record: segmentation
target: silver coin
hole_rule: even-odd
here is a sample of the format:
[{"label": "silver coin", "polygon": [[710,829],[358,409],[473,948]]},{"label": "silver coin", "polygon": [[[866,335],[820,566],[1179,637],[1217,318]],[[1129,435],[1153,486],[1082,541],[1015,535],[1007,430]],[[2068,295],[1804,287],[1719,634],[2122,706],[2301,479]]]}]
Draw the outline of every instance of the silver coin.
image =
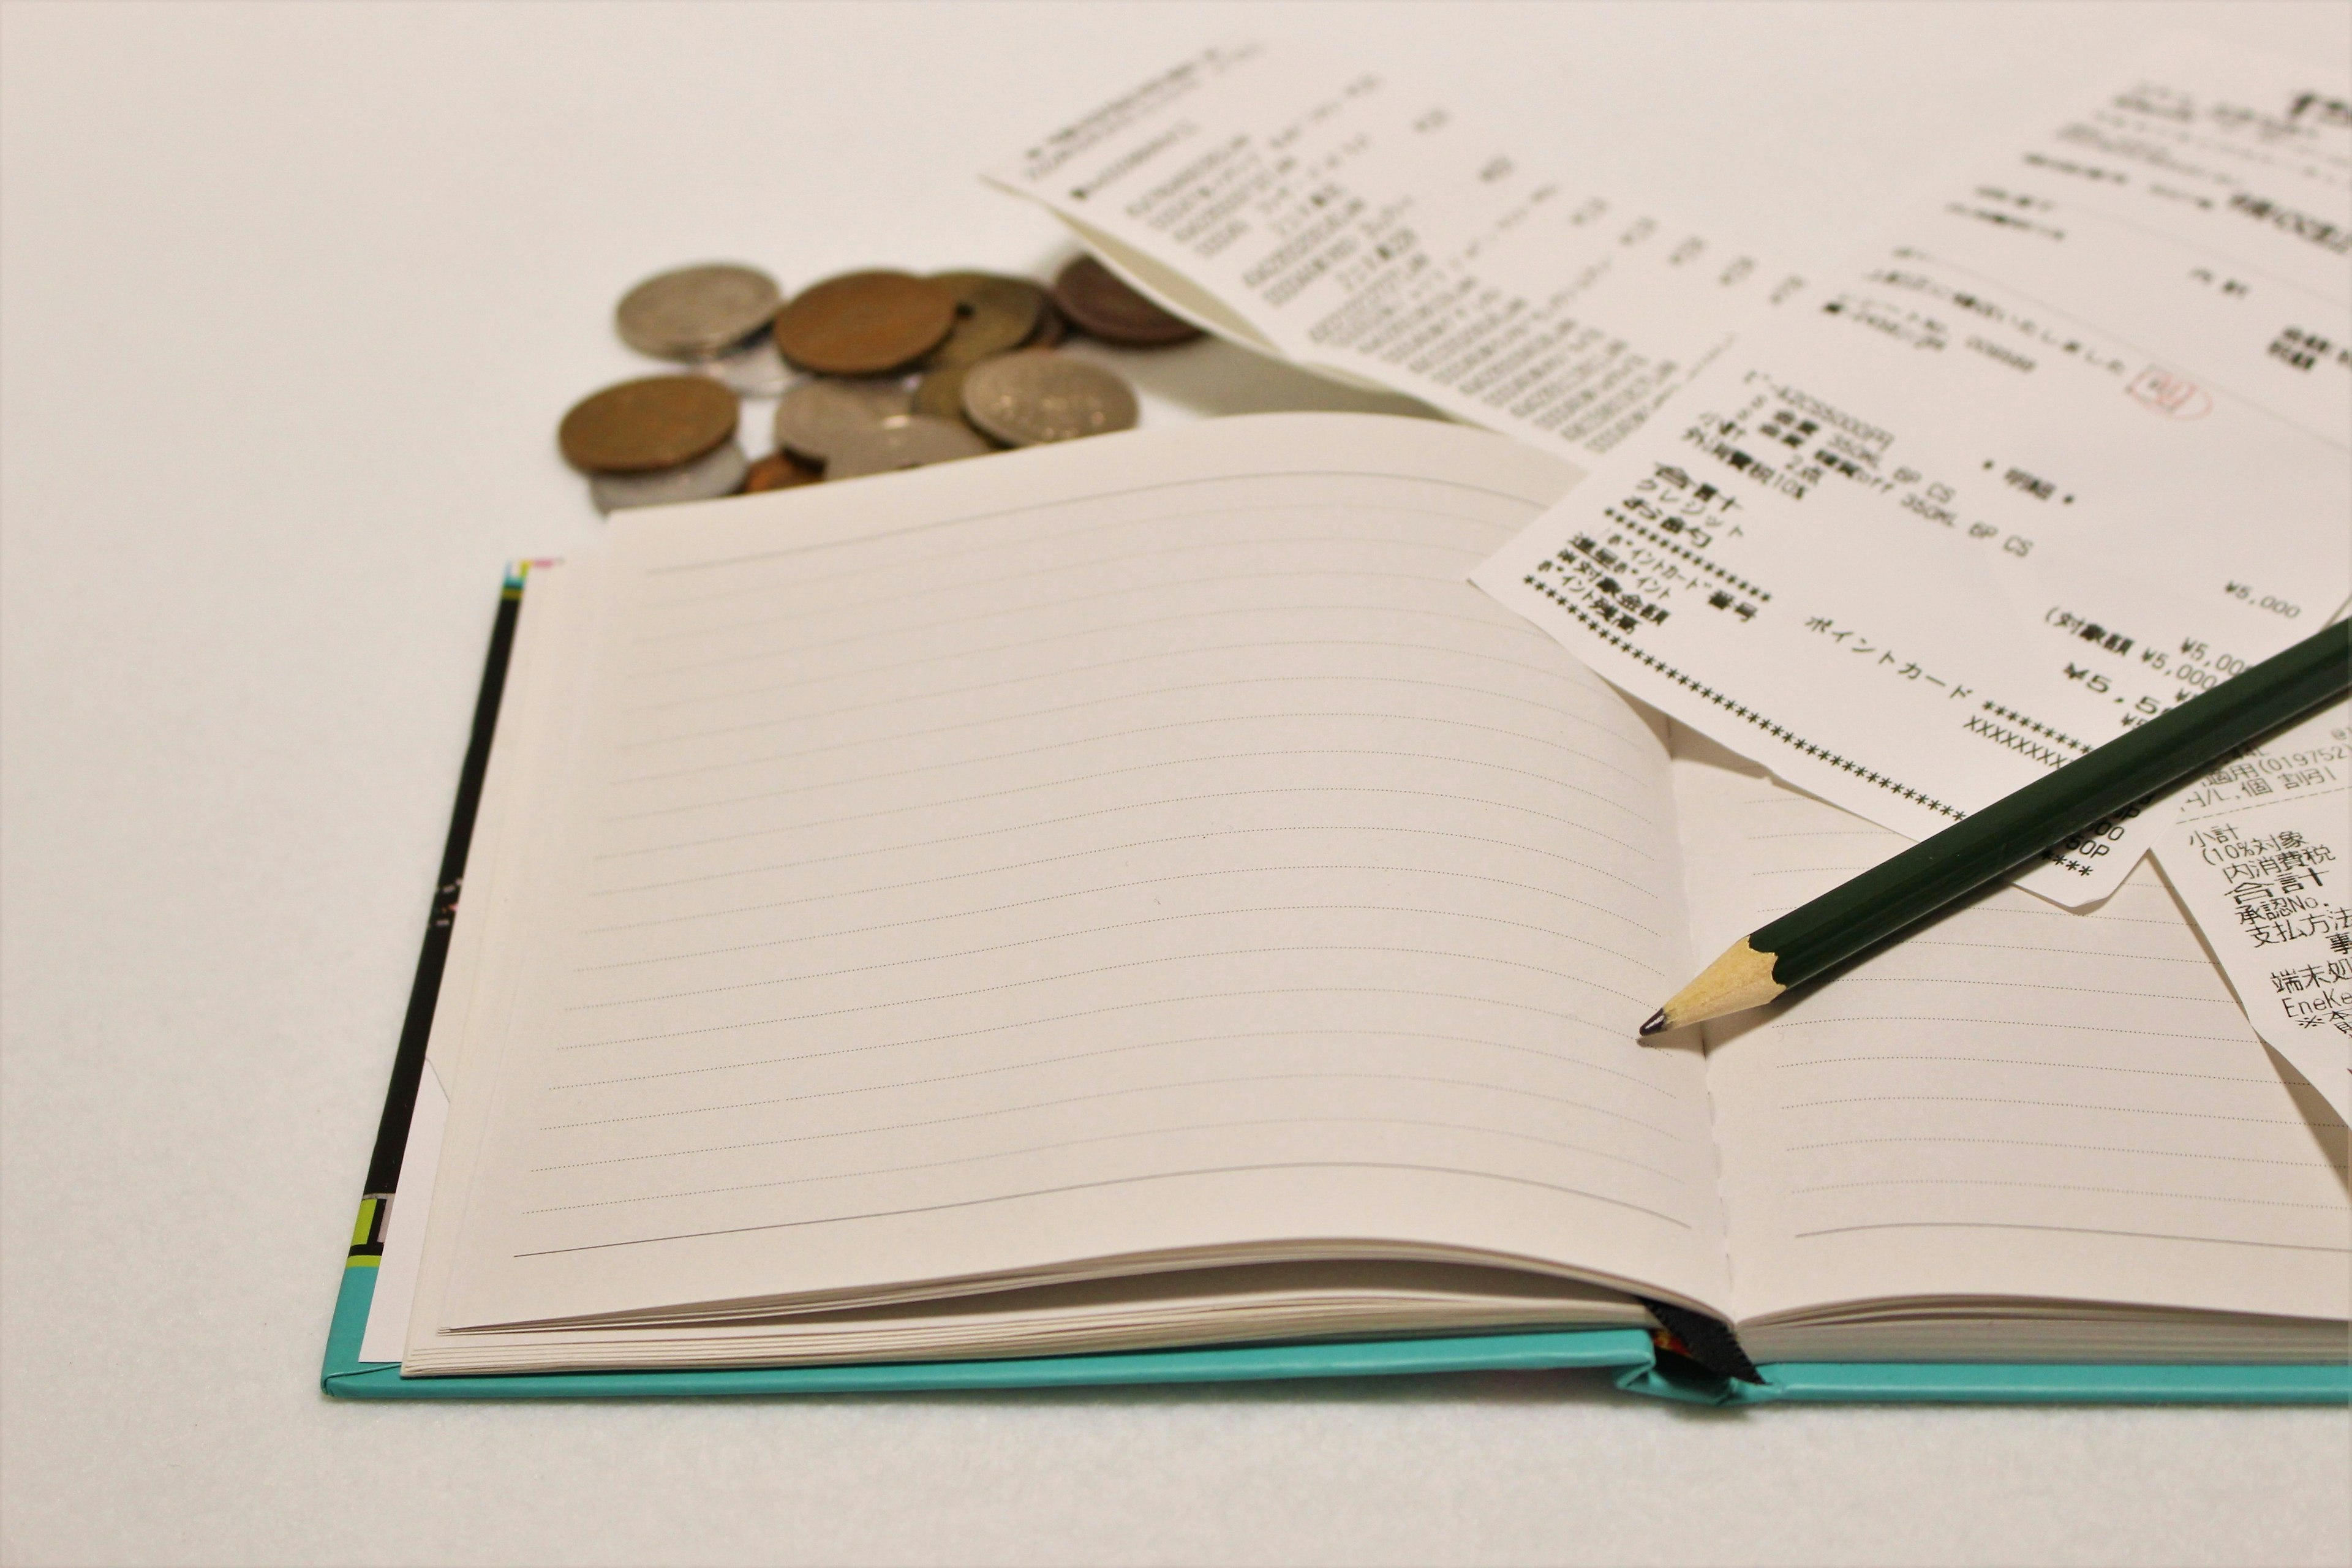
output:
[{"label": "silver coin", "polygon": [[614,314],[619,336],[635,350],[657,357],[691,361],[717,355],[751,336],[773,317],[782,300],[778,284],[765,273],[740,264],[695,265],[660,274],[638,283],[620,300]]},{"label": "silver coin", "polygon": [[1015,447],[1064,440],[1132,428],[1139,413],[1134,394],[1123,379],[1103,367],[1050,351],[1025,350],[982,362],[971,370],[961,392],[966,416],[982,433]]},{"label": "silver coin", "polygon": [[803,458],[826,462],[845,437],[874,430],[886,420],[910,413],[913,391],[904,378],[880,377],[867,378],[814,377],[786,388],[775,413],[774,433],[778,445]]},{"label": "silver coin", "polygon": [[750,342],[720,355],[696,363],[693,368],[745,397],[772,397],[781,395],[795,374],[785,363],[772,339],[763,332]]},{"label": "silver coin", "polygon": [[749,465],[739,444],[730,438],[702,458],[672,468],[639,473],[593,475],[590,483],[591,497],[600,512],[708,500],[734,494],[743,484]]},{"label": "silver coin", "polygon": [[985,440],[960,423],[922,416],[902,415],[886,420],[875,427],[845,437],[826,463],[825,479],[831,480],[909,468],[982,455],[993,450]]}]

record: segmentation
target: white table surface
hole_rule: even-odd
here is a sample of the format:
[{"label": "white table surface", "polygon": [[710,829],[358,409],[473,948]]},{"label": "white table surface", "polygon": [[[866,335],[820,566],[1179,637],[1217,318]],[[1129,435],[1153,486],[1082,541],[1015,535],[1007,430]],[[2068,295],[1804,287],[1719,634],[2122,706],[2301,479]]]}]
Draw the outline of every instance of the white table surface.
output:
[{"label": "white table surface", "polygon": [[[607,326],[617,292],[648,270],[712,256],[756,259],[793,287],[857,264],[1044,269],[1065,249],[1047,218],[978,184],[977,165],[1197,46],[1244,26],[1327,34],[1408,72],[1418,55],[1503,64],[1535,83],[1560,154],[1784,257],[1833,252],[1958,135],[2043,96],[2175,23],[2342,65],[2352,14],[2346,5],[988,6],[78,5],[0,10],[0,493],[5,785],[5,1143],[0,1143],[0,1557],[11,1563],[886,1562],[2336,1563],[2352,1548],[2352,1422],[2342,1410],[1779,1408],[1727,1416],[1622,1397],[1581,1374],[1127,1392],[595,1405],[357,1406],[320,1398],[316,1369],[442,835],[500,562],[590,545],[601,528],[551,438],[558,415],[586,390],[639,369]],[[1153,424],[1234,408],[1361,403],[1213,343],[1131,363]],[[1705,100],[1754,133],[1703,138],[1687,111]]]}]

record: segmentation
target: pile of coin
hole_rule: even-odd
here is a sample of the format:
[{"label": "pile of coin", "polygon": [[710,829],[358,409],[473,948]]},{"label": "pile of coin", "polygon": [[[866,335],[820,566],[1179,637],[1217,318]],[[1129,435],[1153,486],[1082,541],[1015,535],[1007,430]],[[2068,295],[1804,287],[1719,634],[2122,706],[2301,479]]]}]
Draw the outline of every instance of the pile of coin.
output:
[{"label": "pile of coin", "polygon": [[[584,398],[563,417],[557,438],[565,459],[590,478],[592,499],[602,512],[859,477],[1133,427],[1139,413],[1133,390],[1111,370],[1055,350],[1075,331],[1130,349],[1165,347],[1200,336],[1199,330],[1150,302],[1091,258],[1065,266],[1049,288],[1020,278],[971,270],[920,276],[882,269],[848,273],[814,284],[788,301],[772,278],[749,266],[708,263],[662,273],[634,287],[615,307],[616,330],[629,347],[688,369],[620,383]],[[743,399],[775,397],[772,451],[752,461],[738,441]]]}]

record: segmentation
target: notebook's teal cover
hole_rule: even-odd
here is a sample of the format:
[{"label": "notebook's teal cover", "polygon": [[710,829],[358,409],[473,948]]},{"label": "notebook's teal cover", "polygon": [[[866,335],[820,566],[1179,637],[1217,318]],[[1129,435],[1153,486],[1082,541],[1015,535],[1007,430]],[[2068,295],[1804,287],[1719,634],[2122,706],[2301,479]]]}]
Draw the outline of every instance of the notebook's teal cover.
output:
[{"label": "notebook's teal cover", "polygon": [[1654,1362],[1647,1334],[1632,1329],[1202,1349],[948,1363],[899,1363],[794,1368],[402,1378],[396,1364],[357,1360],[377,1272],[371,1260],[345,1268],[329,1342],[321,1385],[330,1395],[362,1399],[593,1398],[939,1391],[1268,1380],[1496,1370],[1539,1371],[1575,1368],[1648,1370]]},{"label": "notebook's teal cover", "polygon": [[351,1399],[558,1399],[948,1391],[1278,1380],[1478,1371],[1610,1370],[1628,1391],[1712,1405],[1740,1405],[1778,1401],[2043,1403],[2047,1402],[2341,1404],[2352,1400],[2352,1367],[2344,1366],[2179,1366],[1773,1363],[1759,1368],[1768,1381],[1758,1386],[1677,1373],[1659,1363],[1648,1334],[1637,1330],[1600,1330],[960,1362],[761,1369],[402,1378],[395,1364],[357,1359],[378,1270],[368,1257],[344,1268],[321,1377],[325,1394]]}]

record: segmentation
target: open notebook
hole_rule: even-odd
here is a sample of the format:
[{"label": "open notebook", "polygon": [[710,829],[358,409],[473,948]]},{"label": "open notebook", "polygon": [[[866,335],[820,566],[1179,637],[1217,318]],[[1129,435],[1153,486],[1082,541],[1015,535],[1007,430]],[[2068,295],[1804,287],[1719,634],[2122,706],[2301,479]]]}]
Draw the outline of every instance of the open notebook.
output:
[{"label": "open notebook", "polygon": [[1026,1357],[1286,1340],[1644,1327],[1643,1296],[1729,1321],[1758,1361],[2342,1363],[2352,1248],[2343,1130],[2257,1041],[2152,869],[2088,918],[2000,891],[1750,1025],[1648,1047],[1633,1029],[1702,953],[1898,846],[1895,837],[1672,737],[1561,649],[1465,583],[1465,573],[1577,479],[1576,470],[1496,437],[1421,420],[1279,415],[1102,439],[847,484],[617,518],[605,552],[530,574],[363,1352],[425,1375]]}]

